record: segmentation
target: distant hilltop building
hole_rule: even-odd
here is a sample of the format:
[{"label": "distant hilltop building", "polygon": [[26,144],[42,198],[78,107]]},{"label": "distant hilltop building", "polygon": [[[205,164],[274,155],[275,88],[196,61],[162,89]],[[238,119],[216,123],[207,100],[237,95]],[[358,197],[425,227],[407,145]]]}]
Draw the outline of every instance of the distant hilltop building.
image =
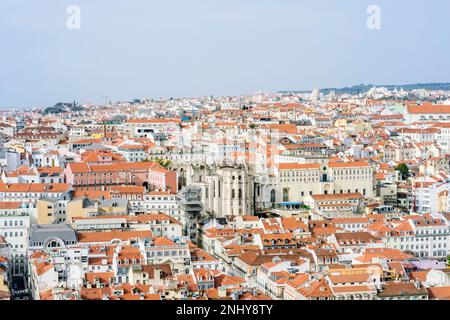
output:
[{"label": "distant hilltop building", "polygon": [[327,99],[331,101],[336,99],[337,98],[336,93],[333,89],[327,96]]},{"label": "distant hilltop building", "polygon": [[310,96],[310,100],[316,101],[320,100],[320,93],[319,89],[315,88],[312,92]]},{"label": "distant hilltop building", "polygon": [[368,97],[374,99],[379,99],[390,96],[392,95],[390,91],[386,88],[382,87],[374,87],[368,91],[366,95]]}]

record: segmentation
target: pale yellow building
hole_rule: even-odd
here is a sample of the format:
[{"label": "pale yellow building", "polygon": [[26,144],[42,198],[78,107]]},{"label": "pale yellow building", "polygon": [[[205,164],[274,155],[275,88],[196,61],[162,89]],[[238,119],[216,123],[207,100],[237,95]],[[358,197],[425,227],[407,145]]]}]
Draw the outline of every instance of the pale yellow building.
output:
[{"label": "pale yellow building", "polygon": [[37,202],[37,224],[50,224],[57,223],[59,219],[63,218],[58,212],[58,200],[53,199],[43,198],[44,199],[39,199]]},{"label": "pale yellow building", "polygon": [[327,194],[361,193],[364,197],[370,198],[374,196],[373,169],[369,163],[365,162],[332,162],[325,164],[309,164],[287,163],[280,163],[276,171],[278,188],[274,188],[271,192],[271,202],[303,202],[308,195]]},{"label": "pale yellow building", "polygon": [[94,213],[98,213],[98,206],[96,201],[92,201],[87,198],[83,197],[84,198],[76,198],[68,202],[67,207],[66,214],[66,218],[68,223],[72,223],[74,218],[83,218],[88,217]]}]

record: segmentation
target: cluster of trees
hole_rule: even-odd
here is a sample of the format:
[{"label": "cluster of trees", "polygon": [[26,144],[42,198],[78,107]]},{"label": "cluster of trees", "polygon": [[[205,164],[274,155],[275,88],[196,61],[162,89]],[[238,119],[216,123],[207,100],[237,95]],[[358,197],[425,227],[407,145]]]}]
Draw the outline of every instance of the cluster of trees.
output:
[{"label": "cluster of trees", "polygon": [[75,100],[73,103],[67,103],[59,102],[53,106],[51,107],[47,107],[44,111],[44,115],[51,114],[56,114],[63,113],[68,111],[75,112],[84,110],[84,108],[76,104]]}]

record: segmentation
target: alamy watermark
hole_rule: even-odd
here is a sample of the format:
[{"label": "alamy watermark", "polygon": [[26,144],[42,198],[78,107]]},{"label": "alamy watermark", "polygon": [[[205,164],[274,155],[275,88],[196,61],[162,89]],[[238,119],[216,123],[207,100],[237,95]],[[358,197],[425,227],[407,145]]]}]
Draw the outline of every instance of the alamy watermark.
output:
[{"label": "alamy watermark", "polygon": [[77,5],[71,5],[67,8],[66,12],[68,16],[66,23],[67,28],[70,30],[80,30],[81,28],[81,8]]},{"label": "alamy watermark", "polygon": [[[81,30],[81,10],[80,6],[74,4],[67,7],[66,12],[68,16],[66,22],[66,27],[70,30]],[[369,30],[381,30],[381,8],[377,5],[371,5],[367,7],[366,13],[369,15],[366,22],[366,25]]]},{"label": "alamy watermark", "polygon": [[367,20],[367,28],[370,30],[380,30],[381,28],[381,9],[379,6],[375,5],[370,5],[367,9],[367,13],[369,16]]}]

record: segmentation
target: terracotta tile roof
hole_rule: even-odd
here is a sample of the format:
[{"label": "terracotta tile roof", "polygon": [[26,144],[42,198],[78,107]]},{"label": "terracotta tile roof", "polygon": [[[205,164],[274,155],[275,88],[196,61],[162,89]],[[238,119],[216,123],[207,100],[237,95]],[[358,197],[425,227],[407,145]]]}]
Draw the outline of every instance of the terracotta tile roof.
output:
[{"label": "terracotta tile roof", "polygon": [[407,260],[412,258],[414,257],[410,255],[403,252],[399,250],[386,248],[368,248],[363,255],[355,259],[357,260],[364,263],[371,263],[372,259],[376,259],[383,258],[392,261],[402,261]]},{"label": "terracotta tile roof", "polygon": [[53,270],[54,267],[53,264],[45,262],[41,262],[41,263],[34,264],[36,265],[36,272],[38,276],[40,276],[47,272],[51,270]]},{"label": "terracotta tile roof", "polygon": [[37,169],[40,175],[44,174],[44,173],[49,175],[58,174],[62,174],[63,170],[61,167],[40,167]]},{"label": "terracotta tile roof", "polygon": [[104,288],[92,288],[86,289],[88,288],[82,288],[80,291],[80,296],[82,300],[102,300],[104,296],[111,296],[112,292],[111,287],[106,287]]},{"label": "terracotta tile roof", "polygon": [[155,196],[174,196],[175,194],[170,191],[155,190],[150,192],[149,191],[148,195]]},{"label": "terracotta tile roof", "polygon": [[450,300],[450,286],[446,286],[444,287],[437,287],[427,288],[427,289],[429,296],[430,299],[445,300]]},{"label": "terracotta tile roof", "polygon": [[87,198],[92,200],[105,199],[111,199],[111,196],[110,191],[94,190],[75,190],[73,193],[73,197],[76,198],[87,197]]},{"label": "terracotta tile roof", "polygon": [[342,194],[321,194],[311,195],[312,198],[317,201],[332,200],[342,200],[355,199],[359,199],[363,198],[363,195],[359,193],[346,193]]},{"label": "terracotta tile roof", "polygon": [[351,224],[355,223],[360,224],[365,224],[369,223],[369,221],[368,217],[350,217],[348,218],[334,218],[330,220],[333,224]]},{"label": "terracotta tile roof", "polygon": [[78,232],[78,241],[82,243],[95,242],[109,242],[115,239],[119,239],[123,241],[128,241],[135,238],[152,238],[152,232],[148,230],[146,231],[115,231],[93,232]]},{"label": "terracotta tile roof", "polygon": [[153,239],[153,245],[156,246],[172,246],[176,245],[176,243],[169,239],[164,237],[157,237]]},{"label": "terracotta tile roof", "polygon": [[417,288],[414,283],[408,282],[388,282],[382,285],[382,291],[378,293],[378,297],[386,297],[403,296],[428,295],[428,293],[426,289],[422,287]]},{"label": "terracotta tile roof", "polygon": [[308,164],[290,163],[279,163],[278,166],[279,170],[294,170],[313,169],[318,169],[320,168],[320,164]]},{"label": "terracotta tile roof", "polygon": [[62,183],[46,184],[35,183],[35,184],[18,183],[14,184],[3,184],[3,182],[0,186],[0,192],[4,192],[35,193],[57,193],[68,192],[70,189],[70,185]]},{"label": "terracotta tile roof", "polygon": [[334,293],[338,294],[341,293],[355,293],[376,292],[376,288],[372,285],[352,285],[348,286],[334,286],[333,289]]},{"label": "terracotta tile roof", "polygon": [[330,281],[334,284],[357,283],[365,283],[371,281],[369,278],[369,274],[365,273],[363,274],[359,274],[339,275],[329,275],[329,277]]},{"label": "terracotta tile roof", "polygon": [[101,172],[117,172],[137,170],[147,170],[151,169],[153,170],[168,171],[159,164],[155,162],[120,162],[104,164],[89,164],[85,162],[81,162],[77,163],[69,163],[68,165],[73,173],[78,173]]},{"label": "terracotta tile roof", "polygon": [[377,238],[371,235],[370,233],[366,232],[349,232],[347,233],[336,233],[335,236],[337,240],[340,245],[350,244],[361,243],[367,244],[368,243],[373,243],[377,242]]},{"label": "terracotta tile roof", "polygon": [[112,192],[115,192],[124,194],[129,193],[143,194],[145,191],[145,187],[141,186],[135,186],[128,185],[124,186],[112,186],[108,189]]},{"label": "terracotta tile roof", "polygon": [[298,290],[301,294],[307,298],[311,299],[324,298],[330,298],[334,297],[334,295],[333,291],[325,279],[326,278],[324,278],[320,280],[316,280],[310,283],[306,286],[304,286],[298,289]]},{"label": "terracotta tile roof", "polygon": [[450,114],[450,105],[434,105],[429,104],[425,105],[408,105],[407,108],[408,113],[413,114]]},{"label": "terracotta tile roof", "polygon": [[371,167],[369,163],[367,162],[331,162],[327,164],[329,165],[328,166],[332,168],[344,168],[361,167]]},{"label": "terracotta tile roof", "polygon": [[130,119],[126,121],[126,123],[133,124],[152,123],[171,123],[169,122],[181,123],[181,119],[177,118],[160,118],[156,119],[156,118],[154,119]]},{"label": "terracotta tile roof", "polygon": [[15,209],[19,209],[22,205],[22,203],[20,202],[0,202],[0,210]]},{"label": "terracotta tile roof", "polygon": [[85,280],[90,283],[95,283],[97,279],[100,283],[104,284],[108,284],[112,281],[110,280],[115,278],[114,272],[86,272],[85,275]]}]

